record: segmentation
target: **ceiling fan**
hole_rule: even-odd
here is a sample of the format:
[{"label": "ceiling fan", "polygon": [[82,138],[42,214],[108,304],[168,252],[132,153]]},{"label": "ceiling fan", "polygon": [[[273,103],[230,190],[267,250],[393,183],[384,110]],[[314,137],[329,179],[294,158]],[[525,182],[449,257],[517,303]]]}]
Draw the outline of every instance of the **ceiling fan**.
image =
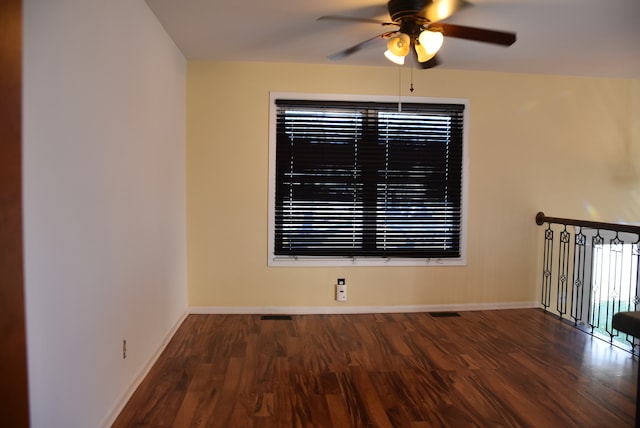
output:
[{"label": "ceiling fan", "polygon": [[461,9],[473,5],[465,0],[389,0],[387,5],[391,21],[383,21],[376,19],[336,15],[322,16],[317,20],[338,20],[377,24],[384,26],[393,26],[398,28],[383,33],[329,56],[333,60],[338,60],[353,54],[357,52],[367,45],[379,39],[387,39],[387,50],[384,55],[392,62],[402,65],[406,56],[410,53],[412,47],[417,61],[422,69],[431,68],[441,63],[436,55],[442,45],[444,37],[451,37],[505,46],[509,46],[516,42],[516,34],[511,32],[465,26],[440,22]]}]

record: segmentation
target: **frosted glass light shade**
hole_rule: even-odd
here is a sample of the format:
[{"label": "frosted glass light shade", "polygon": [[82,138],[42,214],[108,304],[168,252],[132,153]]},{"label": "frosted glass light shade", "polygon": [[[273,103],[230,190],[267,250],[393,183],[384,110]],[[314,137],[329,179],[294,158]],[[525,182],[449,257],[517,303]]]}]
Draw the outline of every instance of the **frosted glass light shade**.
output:
[{"label": "frosted glass light shade", "polygon": [[423,45],[416,43],[415,48],[417,54],[418,60],[421,64],[429,60],[435,56],[435,53],[431,53],[431,54],[427,52]]},{"label": "frosted glass light shade", "polygon": [[421,32],[418,39],[419,43],[423,46],[427,54],[435,55],[441,47],[443,43],[444,38],[442,33],[434,31],[425,30]]},{"label": "frosted glass light shade", "polygon": [[386,50],[384,53],[385,57],[392,62],[399,65],[403,65],[404,63],[405,57],[396,55],[389,50]]},{"label": "frosted glass light shade", "polygon": [[403,57],[407,55],[409,51],[411,43],[409,35],[403,33],[399,33],[391,38],[389,40],[387,44],[388,50],[395,55]]}]

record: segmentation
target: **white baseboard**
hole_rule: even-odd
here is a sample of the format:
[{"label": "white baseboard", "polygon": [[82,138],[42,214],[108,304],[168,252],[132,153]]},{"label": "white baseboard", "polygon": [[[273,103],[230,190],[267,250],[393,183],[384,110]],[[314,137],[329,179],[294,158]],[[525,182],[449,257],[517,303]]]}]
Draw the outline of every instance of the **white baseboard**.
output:
[{"label": "white baseboard", "polygon": [[180,317],[163,339],[163,340],[147,363],[142,367],[130,383],[128,387],[124,392],[121,397],[113,408],[108,414],[104,421],[105,422],[99,426],[106,428],[111,427],[119,415],[138,387],[142,382],[158,359],[183,322],[189,314],[189,311],[185,311]]},{"label": "white baseboard", "polygon": [[377,313],[427,312],[450,311],[469,311],[515,309],[536,308],[540,307],[539,302],[531,301],[524,302],[511,302],[464,304],[429,305],[383,306],[311,306],[305,307],[275,306],[194,306],[189,308],[189,313],[194,314],[287,314],[292,315],[315,314],[354,314]]}]

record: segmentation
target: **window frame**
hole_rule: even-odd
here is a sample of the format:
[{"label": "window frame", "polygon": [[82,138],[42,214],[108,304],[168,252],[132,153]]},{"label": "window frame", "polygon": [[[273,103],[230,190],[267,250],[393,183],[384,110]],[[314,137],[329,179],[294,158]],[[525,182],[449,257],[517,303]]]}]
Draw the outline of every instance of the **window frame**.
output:
[{"label": "window frame", "polygon": [[[328,94],[284,92],[270,92],[269,119],[269,152],[268,156],[269,166],[268,189],[268,238],[267,242],[268,266],[314,266],[323,267],[346,266],[466,266],[467,242],[468,178],[468,170],[469,158],[468,154],[469,100],[453,98],[409,97],[362,95]],[[294,100],[325,101],[378,102],[396,103],[400,102],[430,104],[461,104],[465,106],[463,115],[462,182],[460,232],[460,256],[455,258],[422,258],[345,256],[287,256],[274,254],[275,232],[276,147],[277,141],[277,112],[276,101],[286,99]]]}]

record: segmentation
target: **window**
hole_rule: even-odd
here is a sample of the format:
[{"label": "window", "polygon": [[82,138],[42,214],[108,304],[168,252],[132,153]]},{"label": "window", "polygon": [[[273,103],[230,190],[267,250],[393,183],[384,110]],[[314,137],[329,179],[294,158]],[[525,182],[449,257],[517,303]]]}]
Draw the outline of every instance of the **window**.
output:
[{"label": "window", "polygon": [[340,259],[362,264],[400,262],[407,264],[423,264],[427,261],[451,264],[464,264],[464,224],[463,220],[464,180],[464,133],[465,103],[414,99],[404,100],[400,110],[397,100],[323,100],[272,94],[272,116],[270,222],[270,264],[320,263],[326,265]]}]

